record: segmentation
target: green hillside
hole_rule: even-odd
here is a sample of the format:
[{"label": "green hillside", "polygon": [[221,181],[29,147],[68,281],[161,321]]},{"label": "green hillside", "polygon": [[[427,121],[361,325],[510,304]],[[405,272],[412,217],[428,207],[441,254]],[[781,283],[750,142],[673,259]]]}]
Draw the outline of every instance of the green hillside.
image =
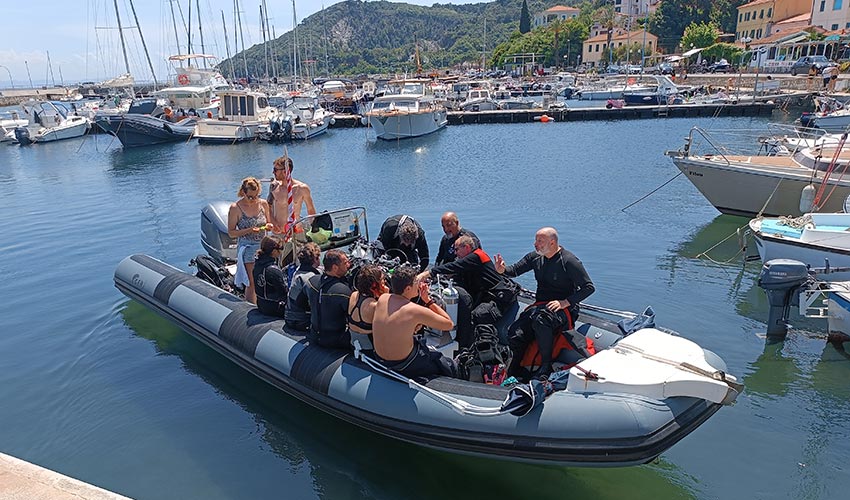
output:
[{"label": "green hillside", "polygon": [[[380,1],[347,0],[329,7],[304,19],[297,29],[298,60],[300,65],[306,60],[310,76],[385,72],[412,73],[416,71],[414,56],[417,41],[424,71],[452,66],[466,62],[474,64],[481,60],[485,42],[485,18],[487,52],[491,54],[497,45],[508,40],[513,32],[518,30],[522,0],[497,0],[492,2],[464,5],[436,4],[430,7]],[[275,54],[277,74],[283,77],[290,75],[293,50],[293,34],[291,30],[269,44],[269,50]],[[265,51],[261,43],[245,50],[248,72],[253,78],[266,75]],[[531,16],[554,5],[572,5],[577,0],[527,0]],[[246,76],[241,52],[233,57],[233,69],[238,77]],[[219,63],[219,68],[225,76],[232,76],[230,59]],[[274,74],[271,60],[268,64],[268,75]]]}]

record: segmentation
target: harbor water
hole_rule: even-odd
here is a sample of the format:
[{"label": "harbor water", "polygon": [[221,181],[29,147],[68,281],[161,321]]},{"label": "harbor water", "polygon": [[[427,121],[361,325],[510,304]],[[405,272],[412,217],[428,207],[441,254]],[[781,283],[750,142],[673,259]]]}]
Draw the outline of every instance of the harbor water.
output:
[{"label": "harbor water", "polygon": [[0,145],[0,268],[3,272],[0,356],[0,451],[130,497],[147,499],[310,498],[428,499],[433,498],[794,498],[843,498],[850,486],[848,426],[850,422],[850,355],[826,341],[825,323],[794,318],[795,329],[784,343],[765,342],[766,298],[756,284],[760,263],[742,264],[736,236],[700,256],[746,223],[746,219],[720,215],[682,175],[628,210],[620,210],[679,173],[663,151],[681,147],[690,127],[719,128],[765,127],[767,117],[454,126],[420,139],[377,143],[366,129],[336,129],[308,142],[288,145],[298,178],[310,184],[318,210],[365,205],[372,239],[386,216],[407,212],[422,223],[434,254],[441,235],[439,216],[448,209],[457,212],[462,225],[477,233],[486,251],[513,261],[531,250],[535,230],[548,224],[559,229],[562,244],[582,259],[598,290],[588,302],[617,309],[640,310],[652,304],[659,323],[719,354],[747,387],[734,406],[726,407],[651,464],[633,468],[585,469],[520,464],[450,454],[398,442],[346,424],[269,387],[115,289],[111,277],[118,262],[131,253],[145,253],[187,270],[189,260],[200,253],[200,209],[211,200],[234,200],[243,176],[269,178],[282,146],[263,143],[204,147],[193,142],[124,151],[116,140],[104,135],[27,147]]}]

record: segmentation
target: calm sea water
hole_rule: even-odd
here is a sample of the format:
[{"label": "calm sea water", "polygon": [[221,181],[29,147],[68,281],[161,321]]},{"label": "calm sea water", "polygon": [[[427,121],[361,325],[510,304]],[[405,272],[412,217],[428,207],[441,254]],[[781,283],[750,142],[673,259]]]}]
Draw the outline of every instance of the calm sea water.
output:
[{"label": "calm sea water", "polygon": [[400,443],[345,424],[264,385],[139,304],[129,301],[112,286],[115,265],[129,253],[144,252],[183,268],[199,252],[199,210],[211,200],[233,200],[240,180],[249,175],[268,177],[281,147],[263,144],[216,147],[189,143],[127,151],[105,136],[28,147],[0,146],[0,242],[3,304],[0,349],[0,450],[126,495],[141,498],[527,498],[842,498],[850,487],[848,426],[850,422],[850,359],[825,341],[825,326],[809,319],[783,343],[765,343],[766,300],[755,284],[759,264],[741,265],[735,237],[708,253],[713,260],[695,257],[745,224],[745,219],[720,216],[682,176],[626,212],[621,209],[678,173],[662,152],[679,147],[693,124],[713,129],[764,126],[765,118],[646,120],[642,121],[456,126],[417,140],[377,144],[363,129],[337,129],[311,142],[289,145],[297,177],[311,184],[318,209],[365,204],[374,236],[384,217],[405,211],[422,222],[434,250],[440,237],[440,213],[451,208],[491,251],[512,260],[531,250],[534,231],[545,224],[559,228],[563,244],[582,259],[598,288],[591,303],[633,311],[652,304],[661,323],[721,355],[748,387],[735,406],[725,408],[650,466],[602,470],[522,465],[453,455]]}]

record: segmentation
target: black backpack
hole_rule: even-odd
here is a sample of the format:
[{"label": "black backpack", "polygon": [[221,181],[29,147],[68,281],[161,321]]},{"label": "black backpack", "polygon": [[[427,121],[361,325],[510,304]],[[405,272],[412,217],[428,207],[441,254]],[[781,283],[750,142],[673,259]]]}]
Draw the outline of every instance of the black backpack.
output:
[{"label": "black backpack", "polygon": [[476,382],[500,383],[499,378],[503,378],[506,369],[510,364],[512,353],[508,346],[499,344],[498,332],[495,326],[490,324],[475,325],[474,336],[475,340],[469,348],[462,349],[457,357],[457,362],[460,378]]},{"label": "black backpack", "polygon": [[233,286],[232,279],[226,269],[219,267],[212,258],[204,254],[200,254],[190,261],[189,265],[197,267],[197,271],[195,275],[199,278],[227,291],[233,291]]}]

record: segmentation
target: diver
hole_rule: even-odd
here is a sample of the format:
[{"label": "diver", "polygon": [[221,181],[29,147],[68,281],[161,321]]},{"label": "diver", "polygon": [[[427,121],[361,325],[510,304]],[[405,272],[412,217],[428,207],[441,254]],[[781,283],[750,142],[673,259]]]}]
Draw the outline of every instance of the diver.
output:
[{"label": "diver", "polygon": [[480,242],[476,235],[471,231],[465,228],[461,227],[457,215],[453,212],[445,212],[441,218],[441,225],[445,234],[441,239],[437,255],[434,263],[438,265],[451,262],[455,260],[455,253],[454,244],[460,236],[468,235],[473,239],[476,249],[481,247]]},{"label": "diver", "polygon": [[308,280],[314,276],[319,275],[320,255],[320,247],[315,243],[310,242],[301,246],[297,251],[298,268],[294,273],[291,280],[287,298],[287,304],[284,317],[287,328],[303,332],[310,329],[310,306],[306,295],[302,292]]},{"label": "diver", "polygon": [[278,236],[265,236],[261,241],[254,265],[253,272],[254,284],[258,310],[264,314],[283,318],[285,314],[288,287],[285,273],[278,265],[278,259],[281,253],[283,242]]},{"label": "diver", "polygon": [[389,258],[404,256],[403,262],[418,265],[421,272],[427,268],[429,261],[429,250],[424,231],[421,226],[413,217],[406,215],[396,215],[389,218],[382,224],[378,239]]},{"label": "diver", "polygon": [[572,330],[579,312],[579,303],[594,292],[595,288],[581,261],[573,254],[559,245],[557,231],[551,227],[544,227],[536,232],[534,244],[535,251],[528,254],[511,266],[506,266],[501,254],[495,256],[495,271],[511,278],[533,270],[537,284],[535,301],[510,328],[509,344],[514,354],[508,374],[515,375],[519,373],[523,355],[533,340],[537,340],[541,361],[540,367],[532,376],[536,378],[548,376],[552,369],[552,352],[557,332]]},{"label": "diver", "polygon": [[323,347],[330,348],[351,349],[351,338],[348,330],[347,321],[348,305],[352,291],[345,279],[347,273],[350,267],[350,261],[347,255],[339,250],[333,249],[326,252],[323,259],[324,273],[310,278],[303,290],[309,300],[311,321],[310,332],[311,341]]},{"label": "diver", "polygon": [[[422,325],[439,330],[451,330],[453,323],[447,312],[429,297],[429,287],[425,281],[416,279],[416,270],[411,266],[401,266],[393,272],[391,279],[391,293],[381,295],[377,300],[373,321],[373,340],[376,354],[383,365],[409,378],[446,376],[457,377],[457,368],[453,360],[444,356],[439,352],[428,348],[424,339],[415,335],[418,328]],[[411,301],[417,297],[425,305],[420,305]]]}]

